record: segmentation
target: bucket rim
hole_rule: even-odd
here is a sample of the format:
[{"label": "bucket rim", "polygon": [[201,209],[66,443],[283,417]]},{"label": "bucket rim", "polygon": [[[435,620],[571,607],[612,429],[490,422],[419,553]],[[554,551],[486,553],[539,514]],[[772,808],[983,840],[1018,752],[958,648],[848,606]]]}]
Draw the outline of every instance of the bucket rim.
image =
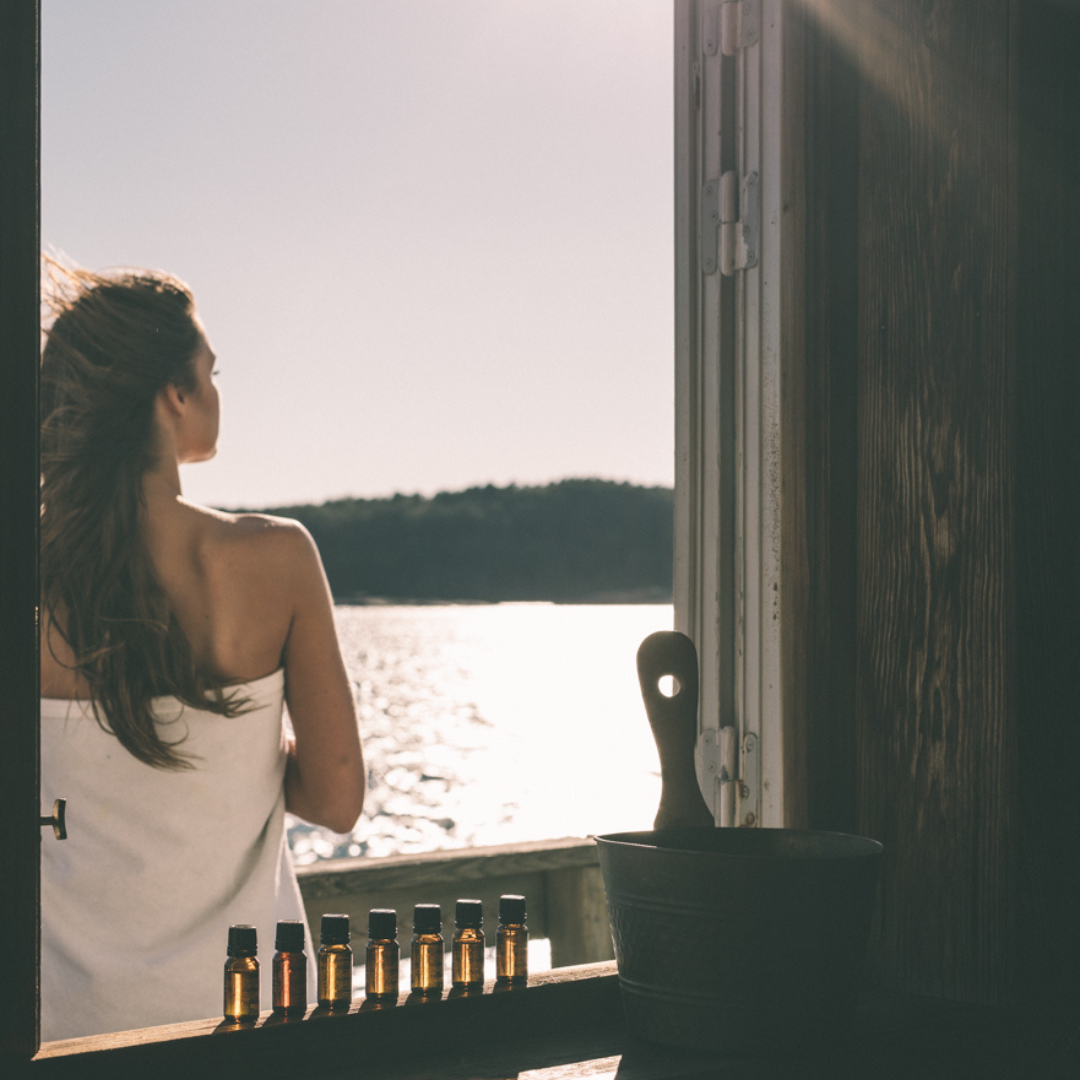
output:
[{"label": "bucket rim", "polygon": [[643,837],[685,836],[689,834],[719,832],[722,828],[715,826],[660,830],[641,830],[595,835],[591,838],[599,845],[659,851],[695,858],[714,858],[718,856],[734,859],[759,860],[775,860],[779,858],[821,861],[880,858],[884,852],[884,845],[879,841],[869,837],[832,830],[769,828],[758,827],[751,830],[724,829],[725,832],[749,832],[796,837],[830,837],[851,845],[848,850],[821,853],[775,852],[739,852],[705,851],[665,846],[659,843],[650,843]]}]

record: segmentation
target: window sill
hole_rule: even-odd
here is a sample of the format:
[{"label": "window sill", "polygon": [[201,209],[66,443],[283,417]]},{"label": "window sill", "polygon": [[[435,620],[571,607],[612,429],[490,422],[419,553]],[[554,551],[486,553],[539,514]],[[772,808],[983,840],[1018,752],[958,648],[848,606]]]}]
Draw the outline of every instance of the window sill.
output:
[{"label": "window sill", "polygon": [[227,1025],[215,1019],[46,1043],[25,1069],[29,1078],[106,1076],[113,1080],[129,1076],[192,1077],[201,1069],[233,1069],[244,1075],[264,1070],[277,1076],[328,1077],[340,1074],[385,1076],[389,1068],[437,1051],[452,1061],[497,1041],[500,1045],[537,1037],[557,1040],[580,1029],[621,1031],[621,1014],[614,962],[562,969],[531,976],[526,986],[505,990],[487,982],[482,993],[459,996],[445,990],[441,1002],[402,995],[396,1003],[378,1006],[361,1000],[346,1013],[327,1015],[311,1007],[304,1018],[284,1022],[265,1012],[255,1025]]}]

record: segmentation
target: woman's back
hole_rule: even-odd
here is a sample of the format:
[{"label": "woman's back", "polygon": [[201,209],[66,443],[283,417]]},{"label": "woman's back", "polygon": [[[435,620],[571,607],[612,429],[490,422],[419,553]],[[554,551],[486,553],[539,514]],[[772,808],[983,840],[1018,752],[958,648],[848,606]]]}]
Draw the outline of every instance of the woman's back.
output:
[{"label": "woman's back", "polygon": [[[142,523],[144,539],[156,578],[168,599],[169,606],[191,647],[192,658],[199,667],[227,683],[249,681],[281,668],[295,606],[289,587],[294,561],[303,541],[294,522],[257,514],[233,515],[189,504],[170,490],[157,497],[149,491]],[[41,691],[44,697],[91,698],[90,685],[74,668],[73,650],[47,620],[43,620]]]}]

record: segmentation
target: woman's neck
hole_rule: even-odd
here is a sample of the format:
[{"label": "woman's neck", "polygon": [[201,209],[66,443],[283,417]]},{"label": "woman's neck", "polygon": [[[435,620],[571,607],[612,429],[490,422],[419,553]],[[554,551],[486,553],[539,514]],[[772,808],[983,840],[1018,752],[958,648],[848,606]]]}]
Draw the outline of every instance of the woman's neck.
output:
[{"label": "woman's neck", "polygon": [[156,466],[144,474],[142,484],[143,499],[148,511],[152,512],[168,504],[174,504],[182,498],[182,489],[177,462],[173,458],[163,457]]}]

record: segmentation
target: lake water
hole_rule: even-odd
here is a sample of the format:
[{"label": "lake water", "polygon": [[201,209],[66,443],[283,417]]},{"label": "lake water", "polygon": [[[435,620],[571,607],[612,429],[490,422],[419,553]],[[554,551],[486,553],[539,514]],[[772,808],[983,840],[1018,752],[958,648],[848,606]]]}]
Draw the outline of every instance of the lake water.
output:
[{"label": "lake water", "polygon": [[355,688],[370,785],[364,813],[352,834],[344,836],[291,820],[290,839],[297,864],[347,855],[384,855],[651,828],[660,793],[659,764],[637,684],[635,653],[646,634],[673,626],[671,605],[496,604],[430,606],[338,606],[336,617],[345,660]]}]

